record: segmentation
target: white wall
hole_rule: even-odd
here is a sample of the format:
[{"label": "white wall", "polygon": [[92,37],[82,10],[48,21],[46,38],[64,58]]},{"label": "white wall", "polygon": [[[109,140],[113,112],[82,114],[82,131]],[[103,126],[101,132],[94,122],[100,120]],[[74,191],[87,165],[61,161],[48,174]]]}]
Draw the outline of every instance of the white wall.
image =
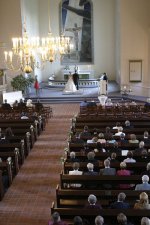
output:
[{"label": "white wall", "polygon": [[128,84],[129,82],[129,60],[140,59],[142,60],[142,82],[138,83],[130,83],[130,85],[133,86],[133,90],[136,85],[138,89],[138,94],[143,94],[143,90],[138,87],[142,86],[140,87],[146,87],[150,84],[148,66],[149,58],[148,60],[149,54],[149,36],[150,6],[150,1],[148,0],[122,0],[121,2],[120,0],[121,19],[120,23],[121,27],[121,57],[120,55],[121,63],[121,84]]}]

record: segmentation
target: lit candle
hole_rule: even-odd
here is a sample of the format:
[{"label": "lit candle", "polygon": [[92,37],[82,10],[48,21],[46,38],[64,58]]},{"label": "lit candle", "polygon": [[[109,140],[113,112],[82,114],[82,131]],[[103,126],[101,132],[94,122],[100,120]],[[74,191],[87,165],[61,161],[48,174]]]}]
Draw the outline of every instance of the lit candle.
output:
[{"label": "lit candle", "polygon": [[10,62],[12,62],[12,51],[9,52]]},{"label": "lit candle", "polygon": [[4,53],[5,57],[5,61],[7,61],[8,52],[5,51]]}]

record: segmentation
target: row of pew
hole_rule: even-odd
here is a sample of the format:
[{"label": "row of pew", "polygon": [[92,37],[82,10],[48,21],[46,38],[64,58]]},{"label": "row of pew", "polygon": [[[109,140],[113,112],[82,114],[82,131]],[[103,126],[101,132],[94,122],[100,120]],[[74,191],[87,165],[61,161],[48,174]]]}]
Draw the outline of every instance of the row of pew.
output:
[{"label": "row of pew", "polygon": [[[47,121],[51,116],[52,115],[45,114],[39,115],[35,120],[34,118],[30,119],[2,118],[0,116],[0,124],[1,132],[4,133],[6,128],[10,127],[14,135],[9,137],[8,136],[6,141],[0,141],[0,159],[1,157],[0,166],[0,199],[1,201],[3,197],[8,188],[11,184],[13,182],[13,178],[15,177],[24,161],[26,157],[27,157],[34,145],[34,144],[38,137],[45,128]],[[7,184],[5,184],[6,182],[6,178],[7,180]]]},{"label": "row of pew", "polygon": [[[103,216],[106,224],[116,224],[116,217],[121,212],[127,216],[128,220],[135,224],[139,224],[142,217],[149,217],[149,210],[136,210],[132,208],[135,202],[139,200],[140,191],[135,191],[135,185],[141,183],[142,172],[146,170],[147,163],[150,158],[150,153],[148,153],[147,160],[141,162],[141,155],[134,150],[138,148],[138,144],[130,144],[127,142],[119,143],[119,149],[114,148],[113,144],[106,143],[103,147],[105,148],[106,152],[98,151],[95,152],[95,158],[97,161],[94,165],[94,170],[97,171],[104,167],[103,161],[110,156],[112,152],[116,151],[118,163],[110,164],[118,170],[120,166],[119,162],[123,161],[126,157],[122,152],[122,150],[132,150],[134,153],[134,159],[136,159],[136,163],[127,163],[127,169],[132,170],[132,175],[128,176],[105,176],[97,175],[93,176],[87,175],[69,175],[68,172],[72,169],[73,163],[69,161],[69,153],[72,151],[76,152],[76,156],[80,163],[80,170],[84,172],[87,171],[87,152],[97,150],[97,143],[90,144],[82,143],[73,143],[71,137],[68,143],[68,148],[69,150],[63,164],[63,170],[60,174],[60,182],[56,189],[56,201],[52,203],[51,212],[52,214],[56,211],[60,213],[62,219],[67,221],[69,225],[72,224],[74,216],[80,216],[84,219],[88,220],[90,224],[94,224],[94,220],[97,215]],[[89,128],[90,132],[94,132],[96,127],[100,132],[104,132],[106,126],[114,127],[116,122],[120,122],[123,126],[127,118],[122,115],[119,117],[113,116],[99,115],[95,116],[95,114],[83,113],[80,111],[79,115],[72,119],[72,126],[75,132],[81,132],[86,124]],[[150,119],[149,113],[143,113],[140,113],[140,117],[131,115],[128,118],[133,125],[133,129],[124,131],[126,134],[127,141],[129,138],[128,134],[135,133],[140,140],[143,140],[143,135],[144,131],[149,131]],[[110,209],[109,207],[111,203],[117,200],[117,196],[120,192],[124,192],[127,196],[127,200],[131,205],[131,209]],[[94,194],[97,198],[103,209],[99,210],[95,209],[87,209],[84,207],[90,194]],[[130,184],[131,188],[127,190],[125,189],[119,189],[119,184]],[[106,184],[112,185],[111,189],[105,189]],[[145,148],[150,150],[150,144],[146,143]],[[80,187],[74,187],[70,184],[80,184]],[[150,196],[150,190],[145,192]],[[140,110],[141,112],[142,106]]]}]

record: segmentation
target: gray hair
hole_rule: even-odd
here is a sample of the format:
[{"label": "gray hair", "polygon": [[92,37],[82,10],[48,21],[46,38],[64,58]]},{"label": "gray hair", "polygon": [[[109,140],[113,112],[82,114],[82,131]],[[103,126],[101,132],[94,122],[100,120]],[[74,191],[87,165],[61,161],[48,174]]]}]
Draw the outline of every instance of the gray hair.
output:
[{"label": "gray hair", "polygon": [[104,218],[101,216],[97,216],[95,219],[95,225],[103,225],[104,223]]},{"label": "gray hair", "polygon": [[118,194],[118,200],[120,201],[124,201],[126,197],[126,194],[123,192],[122,192]]},{"label": "gray hair", "polygon": [[97,201],[97,199],[95,195],[91,194],[90,194],[88,198],[88,202],[91,204],[95,204]]},{"label": "gray hair", "polygon": [[76,155],[75,152],[70,152],[70,156],[71,158],[75,158]]},{"label": "gray hair", "polygon": [[94,169],[94,165],[92,163],[88,163],[87,166],[88,170],[93,170]]},{"label": "gray hair", "polygon": [[147,175],[143,175],[142,177],[142,181],[145,182],[149,182],[149,176]]},{"label": "gray hair", "polygon": [[122,223],[120,224],[124,223],[123,224],[127,222],[127,218],[125,214],[121,213],[120,212],[117,216],[117,219],[118,223]]},{"label": "gray hair", "polygon": [[144,141],[140,141],[139,143],[139,147],[142,148],[143,148],[145,144]]},{"label": "gray hair", "polygon": [[150,219],[147,217],[142,217],[141,221],[141,225],[150,225]]},{"label": "gray hair", "polygon": [[104,164],[105,168],[107,165],[109,168],[110,164],[110,162],[107,158],[105,161],[104,159]]}]

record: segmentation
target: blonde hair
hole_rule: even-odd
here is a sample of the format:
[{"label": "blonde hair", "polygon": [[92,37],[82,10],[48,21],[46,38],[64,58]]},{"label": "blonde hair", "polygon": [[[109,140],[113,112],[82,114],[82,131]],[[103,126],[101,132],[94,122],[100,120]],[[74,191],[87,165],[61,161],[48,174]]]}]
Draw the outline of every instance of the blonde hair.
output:
[{"label": "blonde hair", "polygon": [[142,192],[139,197],[140,197],[140,202],[139,200],[140,204],[149,204],[149,201],[148,196],[146,192]]}]

